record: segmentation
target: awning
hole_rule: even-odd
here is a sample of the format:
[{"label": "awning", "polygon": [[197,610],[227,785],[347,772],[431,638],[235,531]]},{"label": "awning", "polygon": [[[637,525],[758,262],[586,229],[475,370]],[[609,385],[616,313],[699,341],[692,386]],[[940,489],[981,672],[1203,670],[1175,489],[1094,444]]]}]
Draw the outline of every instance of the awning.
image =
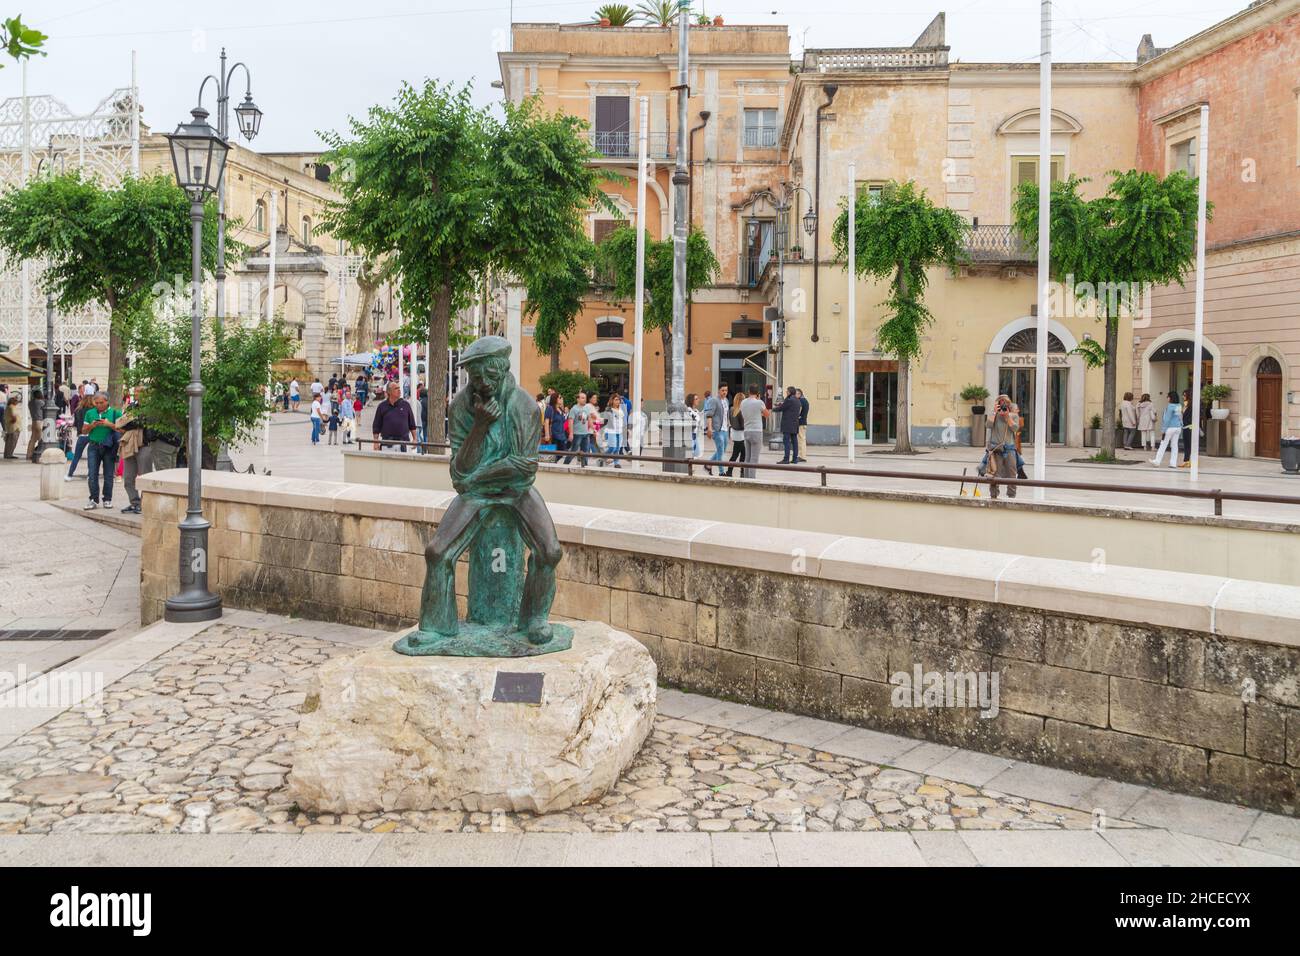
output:
[{"label": "awning", "polygon": [[359,353],[343,356],[342,358],[336,357],[330,363],[342,361],[345,365],[363,366],[367,366],[371,365],[374,359],[374,353]]},{"label": "awning", "polygon": [[11,381],[22,381],[31,384],[39,384],[43,378],[43,373],[4,354],[0,354],[0,380]]}]

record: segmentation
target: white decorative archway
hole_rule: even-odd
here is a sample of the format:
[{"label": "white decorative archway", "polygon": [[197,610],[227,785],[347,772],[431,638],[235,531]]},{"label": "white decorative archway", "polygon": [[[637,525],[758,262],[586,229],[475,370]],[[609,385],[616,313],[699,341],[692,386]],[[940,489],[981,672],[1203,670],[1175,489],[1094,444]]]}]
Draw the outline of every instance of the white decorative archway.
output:
[{"label": "white decorative archway", "polygon": [[598,341],[584,346],[588,361],[615,360],[631,362],[634,354],[634,347],[628,343],[611,341],[603,342]]},{"label": "white decorative archway", "polygon": [[[1066,351],[1065,366],[1068,371],[1065,391],[1066,397],[1065,439],[1067,446],[1082,446],[1083,436],[1086,368],[1082,357],[1072,353],[1079,343],[1074,333],[1060,322],[1049,318],[1047,331],[1061,342]],[[984,361],[985,385],[991,395],[997,395],[1005,345],[1011,337],[1021,332],[1038,329],[1038,317],[1024,316],[1007,323],[992,338]]]},{"label": "white decorative archway", "polygon": [[1282,371],[1283,418],[1282,423],[1283,436],[1288,435],[1286,397],[1292,388],[1293,377],[1283,352],[1272,344],[1257,344],[1243,358],[1238,385],[1229,401],[1237,404],[1238,428],[1234,430],[1234,455],[1241,457],[1254,457],[1256,444],[1253,433],[1249,442],[1243,440],[1239,424],[1248,420],[1255,420],[1257,416],[1257,403],[1256,374],[1262,359],[1271,358],[1277,361]]},{"label": "white decorative archway", "polygon": [[[1172,341],[1183,340],[1194,341],[1194,330],[1181,328],[1166,331],[1151,341],[1143,351],[1141,375],[1142,391],[1151,394],[1155,400],[1158,392],[1166,392],[1170,389],[1167,380],[1159,383],[1154,382],[1150,358],[1160,347]],[[1222,381],[1223,367],[1221,349],[1207,337],[1203,337],[1203,348],[1211,355],[1213,367],[1213,382],[1218,383]]]}]

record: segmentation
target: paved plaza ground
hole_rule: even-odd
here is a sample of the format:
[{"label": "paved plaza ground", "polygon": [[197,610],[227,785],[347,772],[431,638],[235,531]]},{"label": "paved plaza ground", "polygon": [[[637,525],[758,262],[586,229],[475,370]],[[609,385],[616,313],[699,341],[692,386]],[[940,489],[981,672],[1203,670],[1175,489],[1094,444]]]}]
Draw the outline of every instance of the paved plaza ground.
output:
[{"label": "paved plaza ground", "polygon": [[[390,633],[233,610],[213,625],[137,625],[139,537],[38,500],[37,468],[9,461],[0,470],[0,630],[108,630],[96,640],[0,640],[0,671],[99,675],[103,697],[79,703],[0,708],[0,863],[306,864],[473,863],[752,865],[869,863],[907,865],[1295,865],[1300,862],[1300,820],[828,722],[662,689],[653,735],[610,795],[592,804],[552,815],[407,812],[344,815],[303,813],[286,795],[285,782],[298,719],[317,667],[334,656],[393,639]],[[311,448],[300,416],[277,416],[269,465],[277,475],[341,479],[342,459],[336,447]],[[1259,464],[1244,462],[1239,481],[1286,482],[1245,471]]]}]

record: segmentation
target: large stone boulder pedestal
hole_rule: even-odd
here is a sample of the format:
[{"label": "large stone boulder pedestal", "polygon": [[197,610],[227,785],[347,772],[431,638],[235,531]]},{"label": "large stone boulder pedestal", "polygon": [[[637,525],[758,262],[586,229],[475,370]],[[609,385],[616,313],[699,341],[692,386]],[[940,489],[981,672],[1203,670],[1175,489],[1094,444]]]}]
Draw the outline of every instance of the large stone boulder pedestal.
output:
[{"label": "large stone boulder pedestal", "polygon": [[386,644],[328,662],[320,669],[318,690],[305,703],[288,783],[291,797],[306,811],[342,813],[444,809],[554,812],[604,795],[635,756],[650,731],[655,713],[656,668],[645,647],[630,636],[597,622],[577,622],[570,650],[526,658],[413,657],[396,653]]}]

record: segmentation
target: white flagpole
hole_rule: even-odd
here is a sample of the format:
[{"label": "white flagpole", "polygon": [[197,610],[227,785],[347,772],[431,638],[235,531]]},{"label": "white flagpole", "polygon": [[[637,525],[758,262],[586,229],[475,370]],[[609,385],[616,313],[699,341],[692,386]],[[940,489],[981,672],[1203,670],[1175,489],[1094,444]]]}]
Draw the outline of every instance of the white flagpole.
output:
[{"label": "white flagpole", "polygon": [[[270,205],[270,230],[268,279],[265,320],[268,325],[274,323],[275,273],[277,245],[278,192],[273,189],[270,195],[272,201]],[[268,377],[268,410],[264,426],[264,455],[269,457],[270,447],[271,406],[269,400],[272,394]]]},{"label": "white flagpole", "polygon": [[[642,400],[644,313],[644,260],[646,236],[646,218],[645,214],[646,192],[648,121],[648,97],[640,96],[638,102],[639,124],[637,205],[636,210],[636,257],[634,302],[635,314],[634,338],[632,416],[631,421],[633,453],[638,456],[642,454],[643,440]],[[641,463],[637,462],[635,467],[640,468]]]},{"label": "white flagpole", "polygon": [[856,163],[850,160],[848,167],[848,289],[847,297],[848,313],[848,355],[847,386],[843,391],[847,398],[849,427],[848,432],[847,459],[850,465],[855,463],[856,427],[856,246]]},{"label": "white flagpole", "polygon": [[[1046,480],[1047,444],[1047,425],[1050,412],[1050,399],[1048,383],[1048,347],[1049,325],[1051,147],[1052,114],[1051,73],[1051,0],[1043,0],[1041,7],[1041,56],[1040,67],[1038,252],[1037,275],[1038,287],[1035,392],[1033,402],[1034,479]],[[1035,486],[1034,499],[1043,501],[1045,488]]]},{"label": "white flagpole", "polygon": [[1208,173],[1208,143],[1209,105],[1203,102],[1200,107],[1200,127],[1198,143],[1198,205],[1194,335],[1193,356],[1193,380],[1191,400],[1191,446],[1190,451],[1191,481],[1197,481],[1199,474],[1199,438],[1201,405],[1205,275],[1207,183]]}]

